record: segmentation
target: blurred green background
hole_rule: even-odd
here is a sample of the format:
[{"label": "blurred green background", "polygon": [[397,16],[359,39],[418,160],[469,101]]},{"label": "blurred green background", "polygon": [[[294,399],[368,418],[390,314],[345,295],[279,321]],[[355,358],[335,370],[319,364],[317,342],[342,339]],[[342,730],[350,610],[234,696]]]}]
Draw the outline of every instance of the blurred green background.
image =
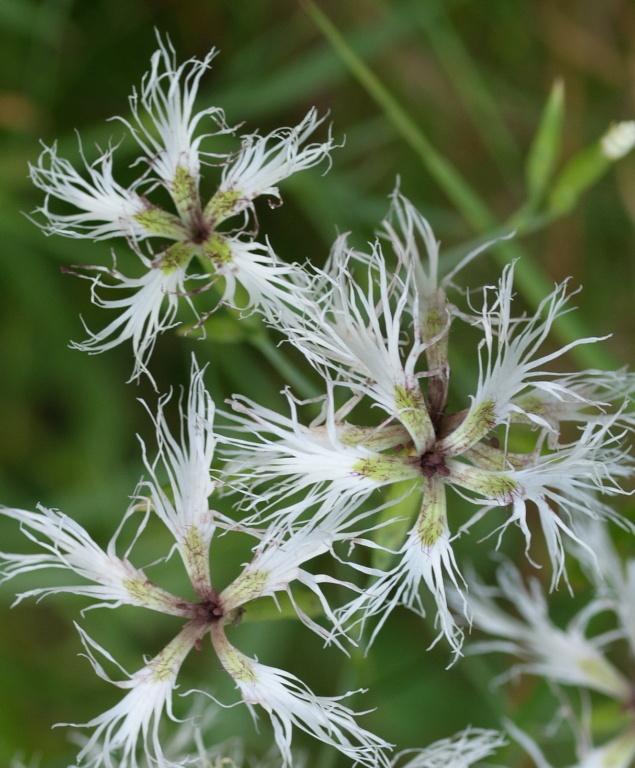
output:
[{"label": "blurred green background", "polygon": [[[331,113],[335,137],[347,138],[327,176],[309,170],[284,186],[285,206],[274,211],[261,207],[261,226],[282,258],[322,262],[336,232],[350,230],[364,243],[384,214],[397,174],[403,190],[429,218],[439,239],[450,249],[493,232],[525,203],[525,160],[554,79],[564,79],[566,109],[558,167],[599,138],[612,121],[632,117],[635,110],[635,6],[627,0],[359,0],[355,3],[319,2],[334,25],[292,1],[106,0],[0,0],[0,261],[0,497],[5,504],[30,508],[38,501],[65,510],[105,543],[112,533],[142,470],[135,432],[150,438],[149,421],[135,398],[156,399],[148,384],[127,385],[132,360],[128,346],[94,358],[68,349],[68,340],[82,338],[80,313],[90,327],[102,327],[105,313],[89,305],[86,283],[60,273],[61,265],[108,263],[110,245],[45,237],[23,215],[41,201],[27,180],[27,162],[38,154],[38,140],[58,140],[63,154],[77,157],[76,129],[87,147],[121,136],[120,126],[104,121],[113,114],[126,114],[126,97],[143,72],[155,45],[153,28],[170,34],[181,57],[222,49],[202,88],[201,103],[224,106],[229,122],[264,131],[297,122],[311,104]],[[315,638],[290,621],[248,622],[233,633],[240,647],[298,674],[323,695],[363,686],[371,689],[358,706],[378,708],[364,723],[401,747],[423,745],[467,725],[496,726],[503,711],[534,734],[554,709],[546,685],[527,680],[515,687],[491,690],[488,678],[506,667],[497,659],[468,659],[446,673],[447,653],[444,647],[425,652],[434,631],[403,610],[394,615],[368,659],[349,663],[333,650],[321,651]],[[522,252],[519,289],[529,307],[551,281],[571,275],[587,289],[577,297],[579,329],[613,336],[602,348],[572,362],[601,367],[633,363],[635,155],[614,165],[582,196],[576,207],[543,228],[535,215],[512,247],[487,254],[463,280],[473,285],[495,279],[501,264]],[[73,597],[26,603],[9,612],[13,584],[0,589],[0,766],[17,753],[43,755],[43,766],[66,767],[74,754],[65,729],[50,730],[53,722],[84,722],[115,702],[119,693],[97,679],[82,658],[73,623],[84,603]],[[190,349],[201,362],[214,359],[206,379],[217,402],[234,391],[274,404],[285,382],[254,342],[224,333],[220,321],[210,341],[198,342],[171,334],[159,339],[152,368],[161,390],[186,381]],[[176,628],[170,620],[128,610],[91,612],[81,623],[131,671],[162,646]],[[196,684],[231,700],[232,689],[209,650],[187,661],[182,690]],[[272,741],[266,723],[256,735],[245,710],[223,713],[209,738],[241,733],[257,753]],[[466,339],[453,339],[457,401],[470,393],[475,352]],[[235,573],[241,553],[224,543],[213,565],[219,585]],[[461,542],[461,555],[491,574],[487,545]],[[316,768],[346,765],[328,751],[300,738]],[[141,564],[165,550],[165,535],[157,527],[136,559]],[[26,547],[10,522],[0,522],[0,551]],[[554,596],[554,614],[564,621],[576,606],[563,589]],[[597,726],[598,739],[610,732],[618,713],[609,710]],[[180,578],[176,563],[165,567],[166,585]],[[520,767],[524,759],[512,750],[500,761]],[[505,544],[512,556],[522,545],[513,533]],[[570,755],[564,735],[554,754]],[[573,569],[583,599],[586,585]],[[575,330],[566,320],[561,338]],[[25,578],[15,588],[41,583]],[[460,170],[458,182],[446,163]]]}]

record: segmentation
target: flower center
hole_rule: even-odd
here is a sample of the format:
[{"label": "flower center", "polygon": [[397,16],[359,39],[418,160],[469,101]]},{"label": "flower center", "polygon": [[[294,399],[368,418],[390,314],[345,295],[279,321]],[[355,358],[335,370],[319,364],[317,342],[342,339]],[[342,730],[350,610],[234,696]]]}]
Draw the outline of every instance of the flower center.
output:
[{"label": "flower center", "polygon": [[193,243],[199,245],[205,242],[211,233],[211,228],[209,224],[205,219],[202,214],[200,214],[193,218],[190,224],[190,238]]},{"label": "flower center", "polygon": [[449,476],[449,470],[446,465],[443,453],[434,447],[422,455],[419,460],[419,465],[423,474],[426,478],[430,478],[438,474],[444,477]]},{"label": "flower center", "polygon": [[224,610],[219,597],[216,593],[211,593],[208,597],[200,602],[191,605],[192,615],[192,620],[205,624],[211,624],[220,620],[224,615]]}]

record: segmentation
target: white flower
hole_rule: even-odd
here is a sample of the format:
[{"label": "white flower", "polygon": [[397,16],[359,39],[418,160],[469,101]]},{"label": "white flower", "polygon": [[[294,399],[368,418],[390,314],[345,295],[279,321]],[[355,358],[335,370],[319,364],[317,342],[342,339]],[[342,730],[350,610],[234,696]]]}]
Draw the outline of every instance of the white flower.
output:
[{"label": "white flower", "polygon": [[327,270],[316,270],[315,306],[304,317],[283,325],[283,330],[311,364],[322,372],[328,371],[339,384],[343,384],[358,395],[369,397],[392,418],[396,418],[408,429],[417,448],[424,450],[434,438],[434,431],[423,397],[416,368],[426,345],[421,339],[418,326],[407,328],[407,321],[412,315],[416,301],[411,290],[412,272],[408,272],[402,285],[397,276],[390,276],[385,259],[378,244],[374,244],[370,255],[364,259],[366,284],[358,283],[354,277],[355,262],[361,263],[357,252],[347,246],[346,236],[341,236],[333,246]]},{"label": "white flower", "polygon": [[[159,729],[164,712],[173,720],[172,696],[182,663],[207,630],[204,624],[191,622],[158,654],[141,669],[123,681],[115,682],[107,676],[93,651],[97,651],[109,662],[116,664],[111,655],[78,627],[88,658],[99,677],[129,692],[112,708],[85,723],[72,725],[76,727],[95,729],[93,733],[78,755],[78,760],[82,765],[87,758],[90,768],[136,768],[146,760],[152,764],[156,761],[167,767],[176,765],[165,758],[159,735]],[[139,761],[140,750],[144,759]]]},{"label": "white flower", "polygon": [[435,742],[423,750],[407,750],[397,755],[391,764],[392,768],[468,768],[483,759],[493,754],[496,750],[505,745],[505,740],[497,731],[468,728],[452,737]]},{"label": "white flower", "polygon": [[[612,632],[606,636],[587,637],[587,625],[595,615],[607,609],[606,601],[593,600],[571,620],[565,630],[553,625],[548,613],[548,607],[538,582],[533,579],[525,586],[519,573],[512,565],[506,564],[499,569],[498,577],[499,589],[487,588],[475,578],[470,579],[470,591],[467,598],[474,626],[497,639],[472,645],[473,652],[499,651],[517,656],[523,661],[512,668],[510,674],[520,671],[547,678],[556,682],[596,690],[620,701],[628,701],[631,694],[630,683],[601,652],[604,645],[616,637]],[[510,617],[497,602],[498,598],[508,600],[519,613],[518,617]]]},{"label": "white flower", "polygon": [[[72,342],[71,347],[93,354],[101,353],[129,340],[132,342],[135,364],[130,380],[137,380],[142,373],[149,375],[147,364],[159,334],[176,325],[176,315],[180,297],[184,297],[193,309],[185,288],[186,270],[184,266],[164,266],[151,261],[141,254],[137,254],[146,270],[139,278],[127,277],[115,268],[91,267],[100,274],[92,279],[91,294],[92,300],[97,306],[110,310],[116,310],[118,315],[101,331],[93,332],[87,328],[90,337],[82,342]],[[121,298],[101,298],[98,293],[99,288],[125,292]],[[103,283],[101,274],[107,275],[113,282]]]},{"label": "white flower", "polygon": [[[100,266],[91,268],[112,278],[104,287],[100,274],[93,281],[92,300],[97,305],[117,312],[117,316],[103,329],[74,347],[90,353],[99,353],[131,340],[135,359],[133,380],[145,373],[157,336],[177,324],[176,315],[181,297],[198,317],[191,298],[220,280],[224,283],[220,303],[261,312],[270,324],[307,308],[308,278],[297,264],[281,263],[269,244],[255,243],[247,215],[242,225],[225,232],[218,229],[224,220],[253,206],[254,199],[261,194],[280,196],[275,185],[293,173],[313,166],[329,156],[334,143],[330,137],[325,143],[304,144],[321,122],[313,109],[295,129],[282,129],[266,137],[244,136],[242,149],[236,156],[203,151],[202,141],[211,135],[234,132],[226,126],[222,109],[212,106],[196,112],[195,104],[200,82],[216,52],[211,51],[201,60],[191,59],[179,65],[171,42],[158,36],[158,45],[138,94],[135,90],[130,100],[132,119],[117,118],[127,127],[144,154],[136,160],[147,166],[127,189],[113,179],[113,147],[102,153],[92,165],[85,160],[80,146],[82,173],[57,155],[56,146],[46,147],[30,170],[33,183],[46,194],[45,204],[38,209],[45,233],[99,239],[123,236],[135,251],[145,272],[133,278]],[[204,208],[200,201],[201,170],[205,157],[212,157],[223,166],[221,185]],[[149,196],[159,184],[169,191],[176,212],[169,212],[140,194],[141,188]],[[191,272],[194,261],[199,262],[208,282],[192,293],[185,290],[186,281],[204,277]],[[103,287],[122,292],[122,298],[102,299],[96,289]],[[68,213],[57,213],[49,208],[50,197],[70,207]],[[157,237],[152,243],[142,255],[139,241]],[[205,118],[212,122],[212,134],[200,130]]]},{"label": "white flower", "polygon": [[546,371],[544,367],[578,345],[600,341],[603,337],[590,337],[575,340],[554,351],[540,354],[539,350],[548,337],[555,321],[566,311],[569,299],[566,282],[557,286],[540,304],[535,314],[529,318],[514,319],[511,315],[513,292],[514,263],[505,267],[493,302],[489,304],[488,289],[484,289],[484,299],[480,322],[484,337],[480,345],[478,386],[467,415],[460,427],[442,441],[443,450],[448,454],[462,453],[476,443],[495,426],[504,422],[514,414],[521,414],[540,427],[549,428],[549,423],[540,415],[524,409],[514,400],[529,388],[560,398],[575,398],[575,391],[567,386],[567,381],[557,374]]},{"label": "white flower", "polygon": [[[161,215],[149,203],[133,190],[124,188],[114,180],[112,169],[114,149],[110,148],[89,165],[80,147],[81,158],[86,176],[81,175],[68,160],[57,156],[57,146],[49,146],[45,146],[36,164],[30,166],[30,177],[35,186],[46,194],[44,205],[35,211],[45,219],[41,226],[46,234],[55,234],[76,238],[88,238],[99,240],[115,237],[142,239],[155,233],[149,222],[154,218],[162,220],[165,225],[164,236],[176,239],[182,231],[177,219],[170,220],[167,214]],[[77,209],[76,213],[56,213],[50,209],[48,199],[52,197]]]},{"label": "white flower", "polygon": [[604,155],[610,160],[618,160],[627,155],[635,145],[635,120],[619,122],[611,126],[601,139],[601,148]]},{"label": "white flower", "polygon": [[283,180],[300,171],[313,167],[329,157],[335,145],[331,137],[325,142],[305,143],[325,119],[318,117],[317,110],[313,107],[298,125],[292,128],[280,128],[265,136],[255,134],[242,136],[242,147],[234,159],[224,166],[219,190],[207,206],[206,212],[217,222],[249,208],[256,197],[266,195],[281,200],[277,185]]},{"label": "white flower", "polygon": [[266,666],[246,656],[230,644],[226,637],[223,626],[219,623],[211,628],[212,641],[220,662],[236,683],[244,702],[255,717],[254,705],[260,705],[270,717],[274,731],[274,737],[281,754],[283,768],[292,765],[291,744],[294,727],[302,730],[326,744],[340,751],[356,764],[373,768],[390,765],[384,752],[391,747],[388,743],[359,726],[354,718],[356,713],[339,702],[349,695],[337,697],[324,697],[315,695],[304,683],[286,671]]},{"label": "white flower", "polygon": [[[180,432],[178,440],[170,433],[163,409],[170,397],[160,399],[154,423],[159,451],[154,462],[148,461],[143,443],[144,462],[150,476],[149,480],[141,483],[140,489],[149,491],[149,501],[153,510],[172,534],[193,586],[204,599],[211,591],[209,551],[214,528],[213,514],[210,510],[208,498],[216,486],[209,476],[216,443],[213,427],[215,405],[204,386],[203,375],[193,356],[186,412],[180,407]],[[169,493],[165,491],[157,476],[157,466],[159,462],[168,479]]]},{"label": "white flower", "polygon": [[116,555],[117,532],[105,550],[98,546],[82,526],[61,512],[40,506],[36,512],[0,507],[0,514],[20,523],[22,532],[44,551],[40,554],[20,554],[0,553],[0,576],[2,582],[23,574],[46,569],[67,570],[91,583],[68,586],[49,586],[31,589],[18,595],[16,603],[30,597],[42,598],[54,594],[75,594],[96,601],[91,607],[116,607],[123,604],[140,606],[178,616],[188,615],[177,598],[150,582],[143,572],[132,565],[126,557],[122,559]]},{"label": "white flower", "polygon": [[[324,422],[312,427],[306,427],[300,423],[297,409],[298,403],[289,392],[285,390],[290,416],[285,416],[237,395],[229,402],[233,410],[232,420],[247,437],[226,437],[226,441],[236,449],[232,471],[246,486],[258,492],[251,506],[266,506],[274,500],[316,488],[323,491],[323,497],[338,498],[341,505],[346,500],[367,498],[376,488],[417,474],[407,465],[359,445],[347,444],[337,429],[332,386],[327,383],[327,393],[324,403]],[[262,487],[270,481],[275,481],[270,487]]]},{"label": "white flower", "polygon": [[[447,367],[447,353],[442,350],[450,322],[439,323],[440,338],[428,335],[428,344],[421,341],[416,328],[432,305],[416,303],[424,293],[438,310],[449,311],[438,277],[437,251],[431,232],[406,200],[398,198],[394,205],[400,233],[390,223],[388,231],[399,260],[407,266],[405,278],[390,278],[382,253],[376,247],[368,257],[347,247],[345,237],[338,240],[326,269],[317,272],[313,285],[319,309],[291,318],[285,329],[291,341],[325,377],[327,390],[319,417],[308,427],[300,423],[298,402],[288,394],[290,417],[237,397],[231,402],[239,434],[226,439],[233,449],[234,473],[239,484],[254,495],[247,503],[255,521],[293,522],[298,515],[309,514],[316,497],[344,510],[349,502],[366,500],[375,488],[408,479],[415,481],[440,503],[424,503],[421,516],[398,549],[399,561],[386,571],[365,569],[376,580],[339,615],[362,623],[371,616],[382,616],[373,637],[396,605],[403,604],[422,613],[421,585],[435,597],[438,626],[458,655],[462,636],[447,605],[446,586],[458,588],[460,577],[445,513],[445,486],[449,486],[479,507],[460,532],[469,529],[494,507],[512,507],[498,531],[517,523],[525,536],[528,555],[533,535],[527,521],[528,504],[536,505],[553,567],[553,588],[564,574],[564,536],[578,542],[574,522],[582,516],[607,519],[629,527],[600,497],[624,493],[618,482],[631,473],[632,463],[622,445],[624,433],[612,431],[631,427],[632,415],[612,402],[631,395],[633,378],[623,370],[612,374],[593,371],[562,375],[543,370],[546,365],[586,338],[544,355],[539,351],[558,315],[566,309],[565,286],[558,286],[533,317],[514,320],[511,314],[513,267],[505,269],[496,298],[490,307],[488,289],[479,323],[484,335],[479,384],[471,408],[455,414],[445,413],[442,369]],[[498,424],[523,420],[541,429],[531,452],[516,453],[485,439]],[[379,428],[359,428],[346,420],[365,396],[390,416]],[[417,232],[427,244],[432,265],[414,282]],[[579,423],[580,435],[573,443],[561,443],[560,424],[567,419]],[[363,265],[369,288],[351,278],[354,266]],[[417,371],[422,350],[428,358],[428,378]],[[349,397],[337,411],[334,404],[336,387]],[[294,497],[292,506],[275,509],[278,502]],[[418,381],[431,378],[425,396]],[[605,396],[614,412],[605,412]],[[303,505],[302,494],[313,495]]]},{"label": "white flower", "polygon": [[382,615],[369,640],[370,645],[396,606],[403,605],[423,616],[425,612],[421,594],[422,585],[432,595],[436,606],[435,624],[439,629],[438,639],[445,636],[456,656],[460,653],[464,633],[457,626],[449,607],[446,593],[448,582],[458,593],[463,579],[459,572],[450,541],[446,510],[446,493],[444,484],[437,478],[432,477],[425,483],[421,511],[398,554],[398,561],[394,567],[385,572],[378,569],[365,567],[364,571],[375,577],[374,582],[340,612],[340,618],[343,624],[357,616],[355,623],[364,624],[370,617]]},{"label": "white flower", "polygon": [[190,185],[194,185],[197,194],[201,160],[200,143],[211,134],[196,134],[200,123],[208,117],[212,120],[216,133],[227,132],[223,110],[213,105],[195,113],[195,104],[201,79],[217,52],[211,49],[202,60],[192,58],[178,65],[175,50],[169,38],[163,40],[157,32],[158,50],[151,56],[150,69],[143,77],[139,96],[135,89],[129,99],[134,123],[118,118],[128,127],[144,153],[152,174],[171,192],[178,210],[188,214],[187,204],[191,193]]}]

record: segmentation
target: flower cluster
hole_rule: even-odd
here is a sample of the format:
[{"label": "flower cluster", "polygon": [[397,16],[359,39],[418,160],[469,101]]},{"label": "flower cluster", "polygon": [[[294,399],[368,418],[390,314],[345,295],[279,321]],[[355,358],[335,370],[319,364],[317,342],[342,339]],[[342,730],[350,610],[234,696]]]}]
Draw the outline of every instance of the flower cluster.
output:
[{"label": "flower cluster", "polygon": [[[197,313],[195,296],[220,280],[219,302],[256,310],[314,370],[321,396],[304,402],[288,389],[284,413],[235,394],[223,416],[225,427],[215,430],[216,405],[203,384],[203,372],[193,360],[189,390],[180,400],[180,430],[169,429],[166,396],[150,412],[158,448],[153,456],[141,442],[145,473],[105,549],[78,523],[58,510],[0,508],[39,549],[38,553],[0,553],[0,578],[5,581],[36,571],[64,571],[80,581],[31,588],[16,599],[71,593],[87,598],[91,607],[133,606],[169,615],[181,624],[171,640],[135,671],[127,673],[101,645],[77,625],[84,652],[97,675],[125,692],[112,708],[75,727],[88,730],[76,760],[89,768],[132,768],[194,765],[203,768],[244,765],[243,752],[207,747],[193,726],[186,750],[166,748],[161,726],[165,719],[180,720],[172,705],[183,662],[207,641],[254,719],[262,709],[270,720],[277,749],[275,765],[299,765],[291,749],[297,729],[340,751],[352,764],[372,768],[468,768],[504,744],[496,732],[471,729],[422,750],[391,754],[392,745],[361,726],[345,695],[319,696],[291,672],[266,665],[233,645],[234,627],[254,601],[286,595],[298,619],[321,639],[344,650],[361,639],[369,645],[398,605],[422,614],[433,604],[437,639],[446,639],[455,660],[462,652],[465,625],[470,623],[502,639],[482,646],[519,654],[523,669],[566,685],[585,686],[632,708],[632,686],[601,652],[616,633],[588,639],[587,623],[599,611],[611,607],[621,620],[621,632],[635,639],[632,603],[635,566],[624,570],[596,526],[608,521],[633,529],[610,505],[634,467],[624,439],[635,423],[628,401],[635,390],[635,377],[626,371],[564,371],[567,352],[602,339],[589,336],[555,348],[549,339],[556,320],[571,309],[569,283],[557,284],[531,315],[516,311],[513,263],[505,267],[498,282],[466,295],[455,283],[460,272],[493,242],[484,244],[449,266],[428,222],[397,189],[377,236],[364,250],[353,246],[348,235],[338,237],[323,268],[280,262],[268,242],[257,242],[254,203],[260,195],[279,201],[278,184],[292,174],[328,161],[334,141],[309,142],[321,121],[314,109],[294,128],[242,136],[237,151],[221,151],[234,134],[218,106],[194,111],[200,82],[215,54],[178,64],[171,43],[161,40],[123,123],[137,146],[137,179],[126,188],[114,179],[112,146],[79,172],[52,147],[45,147],[30,176],[47,197],[36,215],[45,233],[96,239],[123,238],[138,259],[140,276],[128,277],[114,268],[93,267],[92,300],[116,313],[109,324],[77,347],[98,353],[130,339],[134,354],[133,379],[145,372],[157,335],[174,324],[181,299]],[[526,588],[515,571],[505,566],[500,577],[500,592],[516,604],[522,618],[509,618],[477,579],[465,580],[453,542],[485,518],[496,517],[498,540],[511,525],[520,528],[530,564],[536,530],[541,530],[552,569],[551,588],[566,578],[566,549],[604,576],[602,594],[563,631],[552,625],[537,586]],[[192,596],[176,594],[151,580],[132,560],[132,551],[152,515],[167,529],[191,585]],[[450,337],[461,324],[477,337],[472,394],[452,413]],[[231,583],[219,586],[213,566],[224,537],[235,533],[252,537],[251,557]],[[622,767],[635,756],[632,727],[605,746],[585,754],[583,766],[600,765],[608,753]],[[220,168],[216,192],[206,201],[202,196],[203,167]],[[330,556],[350,571],[350,581],[314,567]],[[512,725],[509,729],[542,768],[548,765],[537,747]],[[209,505],[221,493],[231,496],[236,515],[228,518]],[[414,500],[415,514],[403,520],[394,499]],[[352,597],[342,605],[333,605],[329,585]],[[122,552],[120,534],[136,524],[132,544]],[[451,502],[459,497],[469,512],[457,522]],[[172,201],[170,212],[150,199],[159,190]],[[100,298],[102,287],[123,292],[119,298]],[[224,464],[211,470],[220,444]],[[120,670],[115,680],[104,671],[107,664]],[[197,292],[187,287],[196,279],[206,281]]]}]

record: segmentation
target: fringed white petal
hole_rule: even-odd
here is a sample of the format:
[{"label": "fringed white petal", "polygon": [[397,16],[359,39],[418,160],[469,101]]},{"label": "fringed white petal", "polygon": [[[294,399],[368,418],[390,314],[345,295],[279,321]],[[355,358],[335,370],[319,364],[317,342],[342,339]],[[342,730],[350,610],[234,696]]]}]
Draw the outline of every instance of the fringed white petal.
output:
[{"label": "fringed white petal", "polygon": [[286,671],[266,666],[243,654],[230,644],[221,625],[212,626],[212,641],[223,667],[233,678],[244,702],[254,714],[253,705],[261,706],[270,717],[276,743],[281,755],[283,768],[287,768],[293,765],[291,749],[294,728],[298,728],[324,743],[338,750],[357,765],[373,768],[388,767],[389,763],[385,753],[391,747],[388,743],[358,725],[354,717],[358,714],[340,702],[352,693],[337,697],[317,696],[299,679]]},{"label": "fringed white petal", "polygon": [[[143,372],[151,378],[147,365],[158,335],[177,325],[176,316],[180,297],[191,306],[191,301],[185,290],[186,268],[179,267],[169,271],[153,266],[147,259],[141,258],[146,269],[142,276],[137,278],[127,277],[117,270],[100,267],[92,268],[99,273],[92,281],[91,291],[93,303],[100,307],[117,312],[117,316],[102,330],[93,332],[88,329],[89,338],[82,342],[73,342],[71,347],[93,354],[101,353],[131,340],[135,362],[131,379],[136,381]],[[123,298],[101,298],[98,289],[127,292]],[[113,282],[103,282],[102,275],[107,275]]]},{"label": "fringed white petal", "polygon": [[[30,178],[34,185],[46,194],[44,205],[37,209],[36,213],[41,215],[44,221],[40,225],[46,234],[55,234],[75,238],[86,238],[101,240],[116,237],[142,239],[150,234],[135,217],[148,210],[149,204],[133,191],[124,188],[114,180],[112,169],[114,149],[109,149],[92,163],[88,163],[81,151],[81,158],[85,175],[81,175],[70,162],[58,155],[56,145],[43,148],[36,164],[30,165]],[[56,213],[48,205],[51,197],[78,210],[72,213]]]},{"label": "fringed white petal", "polygon": [[[235,396],[230,402],[234,413],[229,416],[239,431],[236,436],[225,438],[232,448],[233,465],[229,468],[244,487],[256,491],[257,495],[247,506],[267,509],[273,501],[290,497],[310,489],[323,491],[323,498],[338,497],[340,506],[351,500],[366,498],[377,488],[416,473],[408,464],[369,450],[359,445],[349,445],[342,442],[337,430],[332,388],[329,388],[325,404],[325,423],[319,426],[307,427],[300,423],[297,402],[290,393],[286,392],[290,416],[285,416],[243,397]],[[298,504],[297,513],[301,515],[301,508]]]},{"label": "fringed white petal", "polygon": [[[575,340],[551,352],[544,353],[540,351],[558,317],[569,311],[568,303],[570,298],[566,281],[558,286],[541,302],[533,317],[515,319],[512,315],[514,264],[509,264],[504,270],[497,289],[484,288],[484,299],[479,322],[483,335],[479,348],[479,376],[477,388],[467,415],[462,424],[443,441],[444,450],[455,454],[462,453],[476,443],[495,426],[506,421],[514,414],[523,414],[532,423],[542,428],[550,428],[545,418],[529,409],[523,410],[515,399],[530,389],[563,399],[576,399],[575,389],[567,385],[567,377],[545,370],[546,366],[577,346],[601,341],[604,337],[588,337]],[[489,293],[494,290],[494,299],[490,302]]]},{"label": "fringed white petal", "polygon": [[[436,607],[435,627],[440,631],[434,643],[443,637],[447,640],[455,657],[460,655],[464,634],[457,624],[448,603],[448,593],[451,587],[459,596],[464,582],[457,565],[451,544],[445,509],[445,491],[442,484],[437,481],[434,488],[425,490],[421,513],[400,551],[396,565],[385,572],[370,567],[363,570],[377,578],[356,598],[339,612],[339,617],[344,628],[351,621],[363,627],[371,617],[381,616],[370,637],[370,646],[394,609],[402,604],[420,615],[425,615],[422,587],[432,596]],[[462,611],[466,612],[467,604],[463,602]]]},{"label": "fringed white petal", "polygon": [[325,142],[317,142],[306,144],[307,140],[323,122],[324,118],[318,117],[317,110],[313,107],[298,125],[292,128],[281,128],[265,136],[256,134],[244,136],[241,149],[235,158],[224,167],[219,191],[220,195],[230,193],[238,198],[229,215],[234,215],[248,208],[256,197],[266,195],[279,199],[278,184],[285,179],[296,173],[314,166],[330,158],[330,154],[335,145],[330,135]]},{"label": "fringed white petal", "polygon": [[[307,274],[296,264],[288,264],[280,260],[268,243],[263,244],[236,237],[230,237],[225,240],[232,254],[229,260],[215,265],[216,272],[223,278],[225,283],[222,298],[223,302],[241,309],[256,309],[263,314],[264,318],[275,327],[281,321],[289,322],[299,313],[307,310],[310,300]],[[242,286],[247,295],[246,305],[242,306],[237,286]]]},{"label": "fringed white petal", "polygon": [[181,665],[189,653],[205,632],[205,626],[190,623],[156,656],[127,680],[116,682],[107,677],[95,652],[110,662],[115,662],[109,654],[78,627],[89,660],[100,677],[129,692],[112,708],[85,723],[72,724],[76,727],[93,729],[93,733],[78,755],[78,762],[91,768],[134,768],[157,763],[168,768],[176,768],[176,764],[168,760],[164,753],[159,733],[164,713],[171,719],[175,719],[172,710],[172,698]]},{"label": "fringed white petal", "polygon": [[[139,492],[149,491],[150,506],[173,536],[192,582],[200,595],[211,592],[209,564],[209,550],[215,524],[208,500],[216,485],[209,476],[217,440],[213,431],[215,406],[204,385],[203,372],[192,357],[190,385],[185,410],[180,406],[180,433],[176,438],[169,429],[163,408],[171,396],[160,400],[157,412],[153,419],[158,447],[157,457],[152,463],[148,461],[144,447],[144,461],[150,479],[141,483]],[[166,474],[169,485],[169,493],[165,490],[158,477],[158,466]]]},{"label": "fringed white petal", "polygon": [[0,580],[5,581],[24,574],[47,569],[66,570],[86,580],[88,584],[49,586],[31,589],[18,595],[17,602],[30,597],[41,598],[56,594],[73,594],[90,598],[94,602],[92,607],[114,607],[124,604],[140,606],[178,616],[187,615],[186,611],[179,607],[179,600],[150,582],[142,571],[134,567],[127,558],[119,558],[116,553],[116,534],[105,550],[98,546],[82,526],[61,512],[40,506],[36,512],[0,507],[0,514],[18,522],[24,535],[39,546],[44,552],[39,554],[0,553]]},{"label": "fringed white petal", "polygon": [[418,293],[422,301],[427,301],[434,296],[439,288],[439,244],[428,221],[396,187],[391,196],[391,206],[388,216],[382,223],[382,235],[390,244],[399,264],[412,271]]},{"label": "fringed white petal", "polygon": [[[223,592],[220,598],[226,612],[233,610],[261,597],[268,596],[275,598],[277,593],[283,591],[288,592],[299,619],[309,628],[325,640],[333,641],[342,649],[337,637],[342,631],[338,621],[322,589],[322,584],[331,584],[359,591],[354,585],[339,578],[309,572],[301,566],[325,553],[334,554],[334,546],[345,541],[350,545],[360,543],[363,536],[374,529],[365,524],[360,528],[356,527],[368,518],[368,512],[363,511],[353,514],[353,508],[335,509],[330,506],[327,511],[320,510],[315,516],[291,528],[286,520],[277,525],[272,526],[262,534],[262,538],[254,549],[254,556],[241,573]],[[293,598],[293,587],[296,582],[312,592],[319,602],[326,618],[334,629],[329,632],[314,621]]]},{"label": "fringed white petal", "polygon": [[462,527],[464,531],[481,518],[484,512],[498,506],[512,505],[512,512],[499,529],[502,534],[510,524],[516,524],[522,529],[528,552],[532,539],[531,529],[527,523],[528,503],[536,506],[553,570],[552,589],[565,574],[565,555],[563,536],[575,542],[593,557],[588,545],[576,530],[576,521],[583,517],[599,520],[610,520],[626,529],[633,530],[632,524],[602,500],[601,496],[614,496],[627,494],[618,483],[630,474],[633,464],[628,452],[622,445],[623,433],[614,434],[611,430],[620,417],[616,414],[602,423],[591,423],[584,426],[575,442],[559,446],[556,451],[538,456],[521,468],[496,472],[478,468],[453,460],[447,462],[450,472],[447,481],[470,491],[476,495],[469,500],[486,506]]},{"label": "fringed white petal", "polygon": [[227,132],[223,110],[214,106],[195,112],[195,104],[202,76],[209,70],[211,62],[217,53],[213,48],[202,60],[192,58],[179,65],[174,48],[169,38],[162,39],[157,33],[158,48],[152,56],[149,70],[143,77],[139,94],[135,89],[130,99],[133,122],[117,118],[126,124],[145,155],[144,159],[154,176],[172,192],[179,168],[184,170],[198,184],[201,161],[200,144],[210,133],[196,135],[202,119],[209,118],[213,125],[212,135]]}]

